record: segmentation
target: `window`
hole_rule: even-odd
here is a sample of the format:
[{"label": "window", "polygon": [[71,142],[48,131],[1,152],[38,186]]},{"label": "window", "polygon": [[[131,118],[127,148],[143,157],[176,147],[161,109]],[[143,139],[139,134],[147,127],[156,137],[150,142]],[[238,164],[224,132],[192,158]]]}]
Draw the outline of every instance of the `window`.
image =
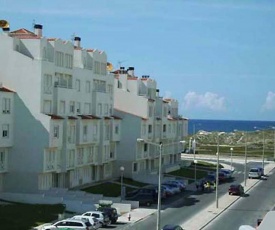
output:
[{"label": "window", "polygon": [[146,142],[144,145],[144,152],[147,152],[148,148],[148,144]]},{"label": "window", "polygon": [[163,127],[163,132],[166,132],[166,124],[164,124]]},{"label": "window", "polygon": [[98,115],[101,116],[102,116],[102,104],[100,102],[98,105]]},{"label": "window", "polygon": [[10,113],[11,105],[11,99],[9,98],[3,98],[2,105],[2,112],[5,114],[9,114]]},{"label": "window", "polygon": [[85,103],[84,106],[84,114],[90,114],[91,112],[91,104],[89,103]]},{"label": "window", "polygon": [[52,92],[52,75],[46,74],[44,76],[44,93],[49,94],[53,93]]},{"label": "window", "polygon": [[55,59],[55,64],[58,66],[63,67],[64,63],[64,53],[57,51],[56,50]]},{"label": "window", "polygon": [[54,127],[54,138],[59,138],[59,126],[57,125],[55,126]]},{"label": "window", "polygon": [[60,101],[60,114],[65,114],[65,101]]},{"label": "window", "polygon": [[133,163],[133,171],[136,172],[137,172],[137,163]]},{"label": "window", "polygon": [[90,81],[86,81],[86,93],[90,93],[91,91],[91,85]]},{"label": "window", "polygon": [[149,106],[149,117],[152,117],[153,115],[153,107],[151,106]]},{"label": "window", "polygon": [[106,124],[105,127],[105,140],[109,140],[110,138],[110,128],[109,124]]},{"label": "window", "polygon": [[70,113],[74,113],[75,111],[75,102],[74,101],[70,101]]},{"label": "window", "polygon": [[83,127],[83,141],[87,141],[88,130],[88,126],[86,125],[84,126]]},{"label": "window", "polygon": [[107,104],[105,104],[104,114],[107,116],[110,114],[108,113],[109,111],[109,105]]},{"label": "window", "polygon": [[168,111],[167,113],[167,107],[164,107],[163,110],[163,116],[167,116]]},{"label": "window", "polygon": [[51,114],[51,101],[49,100],[44,100],[43,111],[45,114]]},{"label": "window", "polygon": [[100,70],[101,74],[102,75],[106,75],[107,69],[107,64],[105,63],[100,63],[101,67],[101,72]]},{"label": "window", "polygon": [[152,125],[148,125],[148,133],[152,133]]},{"label": "window", "polygon": [[115,134],[119,134],[119,125],[117,123],[115,126]]},{"label": "window", "polygon": [[76,112],[80,114],[81,112],[81,104],[82,103],[78,102],[76,104]]},{"label": "window", "polygon": [[98,128],[96,124],[94,124],[93,127],[93,137],[95,141],[97,138],[97,130]]},{"label": "window", "polygon": [[76,80],[76,89],[79,93],[80,91],[80,80]]},{"label": "window", "polygon": [[7,138],[9,137],[9,125],[7,124],[3,124],[2,127],[2,137]]},{"label": "window", "polygon": [[69,54],[65,54],[65,67],[71,69],[72,69],[73,65],[73,56]]}]

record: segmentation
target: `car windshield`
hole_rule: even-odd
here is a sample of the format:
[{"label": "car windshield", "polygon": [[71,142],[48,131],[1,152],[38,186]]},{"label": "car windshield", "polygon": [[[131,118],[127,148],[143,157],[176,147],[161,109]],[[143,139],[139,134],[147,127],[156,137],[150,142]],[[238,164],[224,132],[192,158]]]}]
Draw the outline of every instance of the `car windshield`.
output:
[{"label": "car windshield", "polygon": [[250,172],[258,172],[258,169],[251,169]]}]

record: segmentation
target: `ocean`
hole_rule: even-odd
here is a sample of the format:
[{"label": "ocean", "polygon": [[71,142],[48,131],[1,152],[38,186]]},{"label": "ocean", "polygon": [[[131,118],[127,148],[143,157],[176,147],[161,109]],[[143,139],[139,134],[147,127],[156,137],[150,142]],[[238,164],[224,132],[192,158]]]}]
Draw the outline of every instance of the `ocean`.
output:
[{"label": "ocean", "polygon": [[210,132],[218,131],[219,132],[233,132],[234,130],[245,131],[254,131],[257,129],[272,129],[272,127],[275,127],[275,121],[255,121],[235,120],[216,120],[196,119],[189,119],[188,128],[188,133],[191,134],[198,132],[200,130],[202,130]]}]

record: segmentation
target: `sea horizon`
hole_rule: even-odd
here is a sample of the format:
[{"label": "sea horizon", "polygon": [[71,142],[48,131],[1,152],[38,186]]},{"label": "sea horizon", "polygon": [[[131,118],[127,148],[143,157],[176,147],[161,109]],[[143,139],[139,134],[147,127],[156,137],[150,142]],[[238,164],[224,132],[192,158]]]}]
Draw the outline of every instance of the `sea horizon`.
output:
[{"label": "sea horizon", "polygon": [[232,120],[212,119],[188,119],[188,134],[192,134],[197,132],[201,130],[211,132],[217,131],[224,132],[232,132],[237,130],[242,131],[253,131],[267,129],[271,130],[271,129],[275,128],[275,121],[271,121],[251,120]]}]

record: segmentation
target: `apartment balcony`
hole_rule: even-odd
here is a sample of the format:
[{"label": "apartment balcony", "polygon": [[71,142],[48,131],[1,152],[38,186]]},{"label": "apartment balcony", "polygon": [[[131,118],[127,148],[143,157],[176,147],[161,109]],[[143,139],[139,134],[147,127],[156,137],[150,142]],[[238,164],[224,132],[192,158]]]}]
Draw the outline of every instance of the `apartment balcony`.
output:
[{"label": "apartment balcony", "polygon": [[61,172],[61,166],[60,162],[54,161],[47,161],[44,165],[44,172]]}]

